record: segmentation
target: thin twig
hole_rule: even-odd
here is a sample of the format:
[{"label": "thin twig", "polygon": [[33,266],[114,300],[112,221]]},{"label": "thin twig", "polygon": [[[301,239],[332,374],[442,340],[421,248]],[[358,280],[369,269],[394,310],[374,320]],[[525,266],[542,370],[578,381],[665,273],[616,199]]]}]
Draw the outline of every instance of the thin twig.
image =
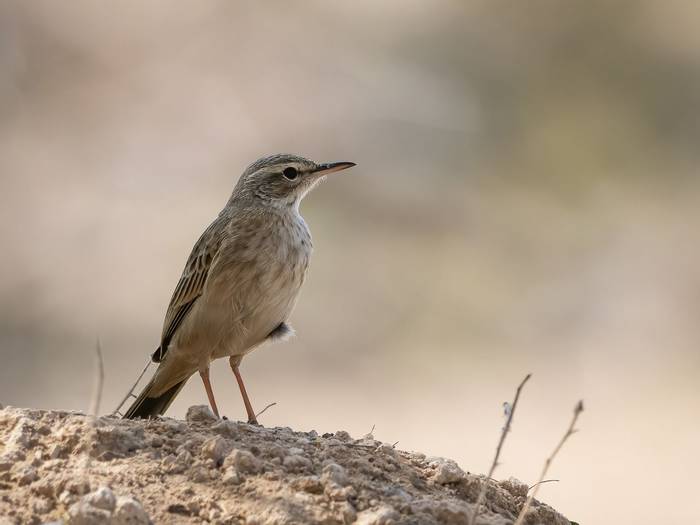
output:
[{"label": "thin twig", "polygon": [[278,403],[274,402],[269,404],[256,414],[255,415],[256,418],[262,414],[270,408],[276,405]]},{"label": "thin twig", "polygon": [[531,376],[531,374],[527,374],[517,388],[512,404],[506,407],[507,420],[502,430],[493,460],[486,478],[483,482],[475,504],[474,510],[469,521],[471,525],[475,524],[476,520],[480,513],[482,503],[485,497],[487,489],[488,481],[492,476],[499,463],[498,463],[502,447],[510,428],[520,395],[522,389]]},{"label": "thin twig", "polygon": [[533,485],[529,487],[528,486],[528,491],[532,490],[535,487],[541,484],[553,482],[558,482],[561,480],[555,479],[550,479],[548,480],[544,480]]},{"label": "thin twig", "polygon": [[[86,478],[89,478],[89,473],[91,462],[91,457],[90,442],[96,440],[98,415],[102,398],[104,378],[104,365],[100,341],[97,339],[95,350],[96,354],[95,369],[95,383],[90,405],[90,412],[86,421],[89,426],[88,431],[85,432],[85,437],[87,444],[85,448],[86,456],[84,467],[84,474]],[[89,479],[87,479],[87,483],[89,484]]]},{"label": "thin twig", "polygon": [[567,439],[577,431],[574,427],[580,414],[584,409],[582,399],[575,406],[572,420],[566,432],[550,456],[546,459],[540,476],[537,482],[533,485],[534,489],[531,494],[529,494],[522,508],[514,525],[521,525],[524,523],[525,517],[533,499],[536,495],[540,486],[543,482],[549,468],[555,457],[563,446]]},{"label": "thin twig", "polygon": [[112,415],[120,415],[120,410],[125,403],[126,403],[128,399],[134,395],[133,393],[135,389],[150,366],[153,361],[149,358],[145,366],[136,381],[112,413]]},{"label": "thin twig", "polygon": [[104,375],[104,367],[100,341],[98,338],[96,345],[96,371],[95,373],[96,377],[92,400],[91,407],[91,414],[93,418],[97,417],[100,407],[103,389]]}]

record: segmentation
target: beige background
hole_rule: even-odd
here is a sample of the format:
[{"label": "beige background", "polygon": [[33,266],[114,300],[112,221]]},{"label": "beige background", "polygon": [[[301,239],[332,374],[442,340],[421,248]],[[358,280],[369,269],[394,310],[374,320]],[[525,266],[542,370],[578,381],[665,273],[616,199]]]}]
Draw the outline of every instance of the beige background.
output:
[{"label": "beige background", "polygon": [[[359,166],[326,182],[302,206],[317,246],[309,277],[293,319],[298,338],[257,351],[242,364],[254,404],[280,403],[262,417],[264,424],[325,431],[344,429],[359,437],[376,424],[376,437],[403,447],[456,458],[466,470],[485,472],[503,422],[501,406],[527,371],[532,373],[496,475],[531,482],[567,424],[577,398],[587,401],[579,429],[554,466],[540,497],[580,523],[679,523],[697,518],[693,505],[700,462],[699,371],[700,249],[698,245],[700,140],[700,14],[692,2],[453,2],[367,1],[350,2],[19,2],[0,3],[0,403],[86,410],[92,389],[95,339],[102,339],[107,371],[103,411],[111,410],[157,344],[166,305],[194,240],[224,204],[242,168],[261,155],[286,151],[323,161],[352,160]],[[214,365],[214,387],[224,414],[241,419],[245,412],[225,361]],[[188,405],[206,401],[199,380],[192,380],[170,412],[180,417]]]}]

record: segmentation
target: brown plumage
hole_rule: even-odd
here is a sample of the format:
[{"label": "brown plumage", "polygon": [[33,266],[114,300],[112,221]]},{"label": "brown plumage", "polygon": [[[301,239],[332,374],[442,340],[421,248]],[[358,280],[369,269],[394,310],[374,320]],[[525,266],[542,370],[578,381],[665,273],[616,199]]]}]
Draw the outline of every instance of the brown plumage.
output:
[{"label": "brown plumage", "polygon": [[209,365],[215,358],[228,357],[242,394],[249,421],[256,422],[238,367],[243,357],[266,340],[278,339],[291,332],[287,321],[304,280],[312,249],[311,237],[307,226],[299,212],[300,200],[326,175],[355,165],[348,162],[319,165],[307,159],[292,155],[276,155],[258,160],[245,170],[224,209],[196,242],[173,294],[166,314],[159,348],[153,354],[152,359],[159,364],[154,376],[125,414],[125,418],[150,417],[164,413],[191,375],[200,372],[213,412],[219,414],[209,380]]}]

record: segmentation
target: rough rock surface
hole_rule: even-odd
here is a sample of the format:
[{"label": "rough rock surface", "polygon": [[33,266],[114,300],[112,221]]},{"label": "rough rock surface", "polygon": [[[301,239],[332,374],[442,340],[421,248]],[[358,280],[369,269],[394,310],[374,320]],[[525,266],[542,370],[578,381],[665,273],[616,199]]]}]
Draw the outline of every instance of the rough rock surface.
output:
[{"label": "rough rock surface", "polygon": [[[167,418],[150,421],[126,421],[106,416],[95,420],[79,413],[8,408],[0,410],[0,524],[38,524],[51,522],[85,524],[209,523],[259,525],[302,524],[306,523],[376,525],[407,524],[466,524],[484,477],[467,474],[453,461],[441,458],[426,458],[423,454],[404,452],[374,439],[371,435],[355,441],[344,431],[326,434],[295,432],[288,428],[266,428],[225,420],[217,420],[206,407],[191,407],[184,422]],[[489,481],[485,506],[477,524],[512,524],[526,496],[528,487],[513,479],[501,482]],[[549,507],[536,501],[528,516],[527,524],[564,525],[570,522]]]}]

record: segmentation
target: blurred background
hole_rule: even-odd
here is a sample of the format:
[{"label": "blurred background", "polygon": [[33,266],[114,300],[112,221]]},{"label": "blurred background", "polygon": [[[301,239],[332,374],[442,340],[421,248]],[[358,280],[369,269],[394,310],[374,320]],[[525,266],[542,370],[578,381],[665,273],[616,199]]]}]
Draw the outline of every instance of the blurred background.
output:
[{"label": "blurred background", "polygon": [[[258,156],[289,151],[321,161],[352,160],[359,165],[319,187],[302,205],[316,248],[307,282],[292,320],[299,335],[290,342],[263,348],[247,357],[242,367],[255,408],[277,402],[261,419],[262,423],[323,432],[345,429],[358,438],[376,425],[375,436],[405,449],[455,458],[466,471],[486,472],[503,422],[502,407],[526,372],[534,373],[524,392],[496,476],[534,483],[544,460],[564,432],[579,397],[587,403],[579,429],[554,464],[539,497],[579,523],[676,523],[692,521],[700,460],[700,350],[700,247],[696,230],[700,220],[700,6],[684,1],[502,2],[498,1],[164,2],[4,1],[0,8],[0,403],[24,406],[88,410],[93,385],[95,340],[102,340],[106,372],[103,412],[112,411],[158,344],[165,309],[193,243],[225,203],[241,171]],[[226,361],[215,364],[213,382],[221,410],[232,419],[246,416]],[[207,403],[201,382],[194,378],[169,412],[180,418],[189,405]]]}]

